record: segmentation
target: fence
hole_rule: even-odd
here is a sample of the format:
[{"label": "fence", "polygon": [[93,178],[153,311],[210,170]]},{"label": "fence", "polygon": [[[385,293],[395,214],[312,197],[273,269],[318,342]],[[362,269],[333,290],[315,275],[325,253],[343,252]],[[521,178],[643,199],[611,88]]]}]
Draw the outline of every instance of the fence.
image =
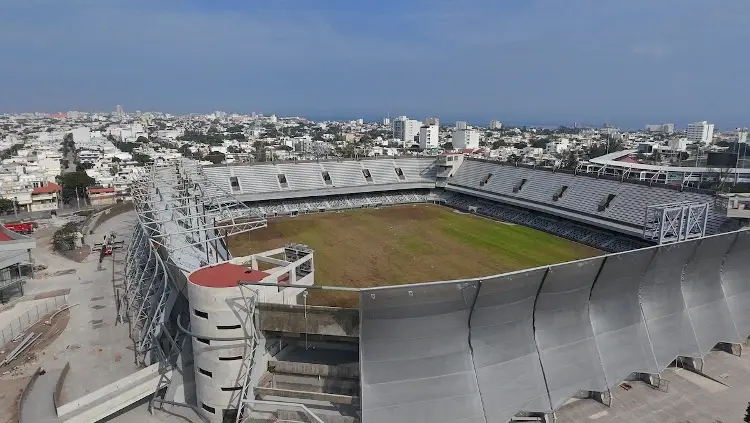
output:
[{"label": "fence", "polygon": [[61,307],[67,304],[67,295],[63,296],[58,296],[44,299],[43,302],[29,309],[24,313],[13,319],[4,327],[0,331],[0,349],[5,349],[5,346],[9,343],[16,337],[22,334],[48,314],[57,310]]}]

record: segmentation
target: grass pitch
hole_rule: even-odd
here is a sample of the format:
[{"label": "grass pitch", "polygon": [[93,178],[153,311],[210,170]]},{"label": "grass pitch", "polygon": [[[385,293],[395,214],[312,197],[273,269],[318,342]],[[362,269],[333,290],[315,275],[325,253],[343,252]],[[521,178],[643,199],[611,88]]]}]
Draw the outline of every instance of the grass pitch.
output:
[{"label": "grass pitch", "polygon": [[[315,250],[316,285],[366,287],[478,277],[589,257],[601,254],[596,249],[523,226],[499,222],[433,205],[407,205],[333,213],[314,214],[269,220],[268,227],[231,238],[229,245],[233,256],[240,256],[281,247],[291,242],[306,244]],[[346,307],[357,306],[356,294],[339,292],[324,292],[311,290],[307,304]]]}]

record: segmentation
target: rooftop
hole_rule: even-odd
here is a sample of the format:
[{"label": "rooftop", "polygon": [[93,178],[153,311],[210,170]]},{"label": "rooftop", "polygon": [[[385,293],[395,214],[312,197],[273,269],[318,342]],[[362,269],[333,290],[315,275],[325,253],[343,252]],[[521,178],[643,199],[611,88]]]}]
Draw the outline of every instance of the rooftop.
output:
[{"label": "rooftop", "polygon": [[225,288],[238,286],[239,282],[247,282],[256,283],[261,281],[271,274],[257,270],[253,270],[244,266],[228,263],[222,263],[214,266],[210,266],[199,269],[189,275],[190,282],[200,286],[216,288]]},{"label": "rooftop", "polygon": [[47,184],[49,185],[34,188],[31,195],[36,194],[46,194],[61,191],[61,187],[58,185],[54,183],[51,182]]}]

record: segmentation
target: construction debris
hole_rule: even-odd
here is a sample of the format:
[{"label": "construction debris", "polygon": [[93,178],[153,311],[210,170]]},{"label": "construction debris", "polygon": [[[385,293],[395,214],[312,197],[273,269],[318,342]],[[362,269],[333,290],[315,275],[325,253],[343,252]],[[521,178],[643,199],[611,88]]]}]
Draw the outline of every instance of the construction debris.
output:
[{"label": "construction debris", "polygon": [[41,333],[35,336],[33,332],[32,332],[27,335],[19,345],[0,363],[0,367],[4,366],[12,361],[22,353],[29,347],[35,343],[38,338],[42,335]]}]

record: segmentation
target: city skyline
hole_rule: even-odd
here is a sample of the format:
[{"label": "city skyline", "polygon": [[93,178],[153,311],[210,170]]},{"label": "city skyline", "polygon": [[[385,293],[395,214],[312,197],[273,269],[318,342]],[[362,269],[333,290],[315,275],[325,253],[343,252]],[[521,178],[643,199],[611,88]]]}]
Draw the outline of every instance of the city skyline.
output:
[{"label": "city skyline", "polygon": [[496,119],[518,125],[607,124],[636,129],[648,123],[673,122],[679,126],[706,119],[723,128],[748,125],[744,102],[750,92],[742,77],[750,67],[750,58],[739,54],[750,38],[742,23],[750,16],[749,4],[734,2],[717,7],[697,1],[633,2],[606,5],[584,0],[559,4],[549,1],[519,2],[504,5],[482,0],[453,7],[448,1],[416,1],[404,6],[390,0],[369,6],[330,0],[302,6],[289,2],[264,2],[249,6],[233,1],[211,3],[164,1],[157,5],[140,1],[36,1],[0,4],[0,45],[9,59],[0,71],[0,113],[31,111],[112,110],[119,103],[127,110],[161,110],[174,113],[217,110],[262,111],[313,118],[375,118],[386,115],[431,116],[477,123]]}]

